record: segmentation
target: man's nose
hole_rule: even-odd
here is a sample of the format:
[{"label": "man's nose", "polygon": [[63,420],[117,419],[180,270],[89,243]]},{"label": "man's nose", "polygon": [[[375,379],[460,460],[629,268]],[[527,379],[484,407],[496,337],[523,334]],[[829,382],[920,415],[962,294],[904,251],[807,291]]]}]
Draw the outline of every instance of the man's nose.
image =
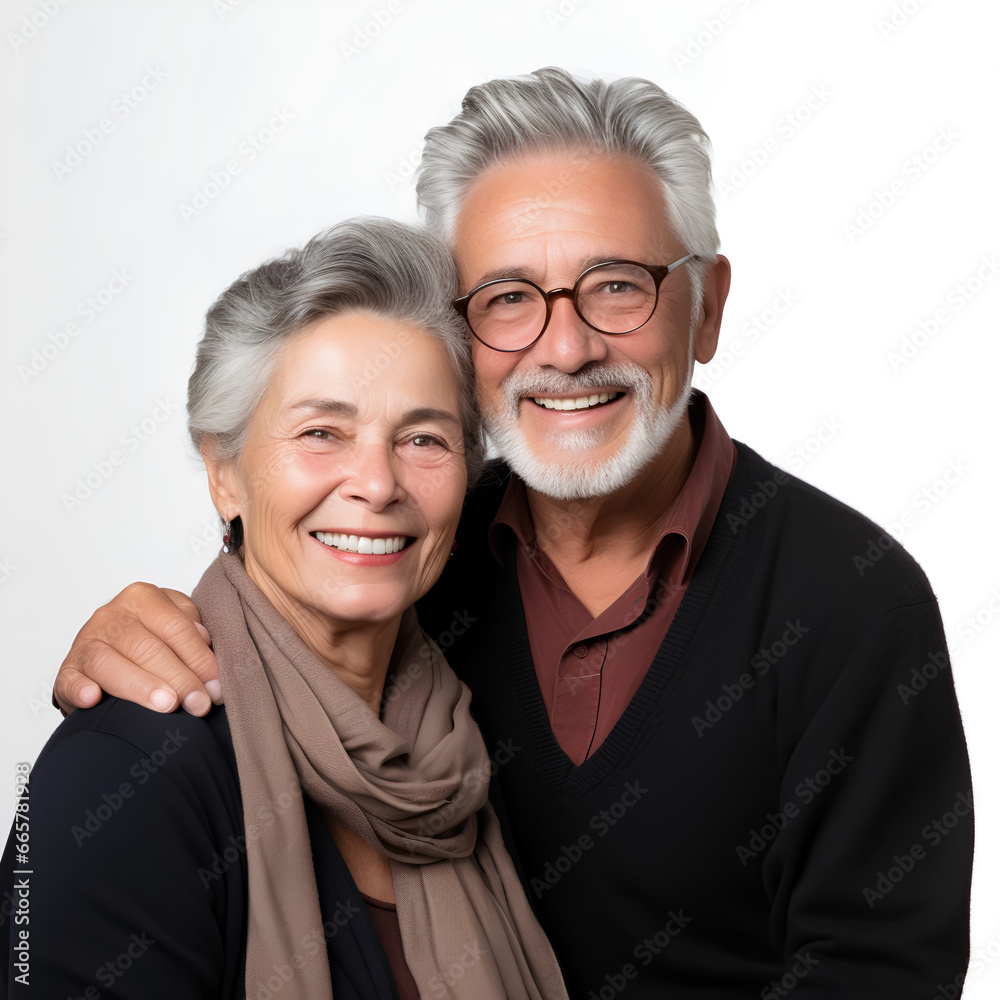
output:
[{"label": "man's nose", "polygon": [[550,366],[566,373],[574,373],[588,363],[603,361],[609,353],[607,341],[600,332],[587,325],[574,308],[571,294],[565,294],[565,289],[552,302],[548,324],[540,338],[530,350],[532,362],[540,366]]}]

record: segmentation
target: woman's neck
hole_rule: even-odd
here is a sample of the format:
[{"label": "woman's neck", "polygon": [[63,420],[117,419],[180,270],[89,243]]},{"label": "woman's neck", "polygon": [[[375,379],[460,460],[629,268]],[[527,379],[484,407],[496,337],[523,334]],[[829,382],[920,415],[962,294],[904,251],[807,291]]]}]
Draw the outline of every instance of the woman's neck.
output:
[{"label": "woman's neck", "polygon": [[308,647],[346,684],[353,690],[379,715],[387,672],[401,621],[401,616],[382,622],[346,622],[332,617],[292,599],[257,565],[250,555],[243,561],[248,575],[281,615],[295,630]]}]

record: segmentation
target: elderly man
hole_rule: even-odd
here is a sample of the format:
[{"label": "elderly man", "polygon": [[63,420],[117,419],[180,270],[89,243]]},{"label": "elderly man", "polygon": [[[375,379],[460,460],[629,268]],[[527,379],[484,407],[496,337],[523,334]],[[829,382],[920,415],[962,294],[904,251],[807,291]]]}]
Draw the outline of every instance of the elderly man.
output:
[{"label": "elderly man", "polygon": [[[421,620],[474,692],[474,709],[497,762],[494,795],[531,898],[563,964],[571,994],[580,998],[680,998],[811,997],[893,998],[958,995],[967,957],[972,830],[970,773],[938,609],[920,568],[872,523],[730,439],[705,396],[690,390],[694,362],[713,358],[729,284],[729,263],[717,253],[707,136],[688,112],[647,80],[582,81],[548,68],[522,79],[490,81],[470,91],[457,118],[428,135],[417,191],[430,223],[453,243],[486,428],[504,462],[468,500],[455,559],[421,609]],[[206,711],[215,667],[183,597],[134,584],[87,623],[64,666],[56,690],[66,707],[92,704],[103,688],[154,708]]]}]

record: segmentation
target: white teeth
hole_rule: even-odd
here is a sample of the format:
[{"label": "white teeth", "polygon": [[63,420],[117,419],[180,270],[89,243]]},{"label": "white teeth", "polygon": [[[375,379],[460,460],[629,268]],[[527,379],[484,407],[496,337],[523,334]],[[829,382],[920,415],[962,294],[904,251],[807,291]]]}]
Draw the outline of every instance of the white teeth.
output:
[{"label": "white teeth", "polygon": [[574,410],[588,408],[605,403],[618,397],[622,393],[616,392],[600,392],[602,393],[572,399],[533,397],[535,403],[545,408],[557,410]]},{"label": "white teeth", "polygon": [[365,536],[349,535],[345,533],[335,533],[318,531],[313,533],[316,538],[324,544],[342,551],[356,552],[362,554],[391,554],[399,551],[405,547],[407,540],[407,536],[398,536],[375,538]]}]

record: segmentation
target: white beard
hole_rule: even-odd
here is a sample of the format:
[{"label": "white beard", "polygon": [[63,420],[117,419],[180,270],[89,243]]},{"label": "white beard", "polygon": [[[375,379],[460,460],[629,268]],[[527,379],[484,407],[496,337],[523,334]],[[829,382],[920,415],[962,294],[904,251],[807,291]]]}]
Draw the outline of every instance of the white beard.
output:
[{"label": "white beard", "polygon": [[[484,425],[498,453],[527,485],[545,496],[562,501],[592,499],[612,495],[633,481],[662,451],[684,418],[690,400],[694,364],[689,358],[684,388],[672,405],[666,408],[653,399],[653,380],[645,369],[629,362],[586,367],[572,375],[545,369],[511,373],[500,383],[504,402],[483,412]],[[635,415],[625,444],[606,460],[588,459],[587,453],[604,443],[607,432],[602,428],[550,433],[545,444],[566,457],[539,457],[532,451],[518,420],[523,398],[571,394],[584,395],[610,385],[621,386],[629,391]]]}]

